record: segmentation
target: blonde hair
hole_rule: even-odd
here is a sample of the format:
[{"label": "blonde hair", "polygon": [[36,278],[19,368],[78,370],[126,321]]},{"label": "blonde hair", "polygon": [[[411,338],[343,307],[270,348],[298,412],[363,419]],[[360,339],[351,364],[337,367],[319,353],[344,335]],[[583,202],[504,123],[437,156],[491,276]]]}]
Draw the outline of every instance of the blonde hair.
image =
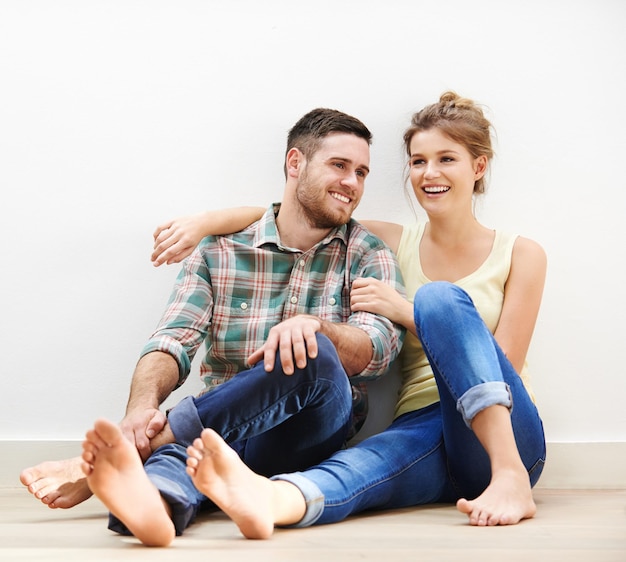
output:
[{"label": "blonde hair", "polygon": [[[485,155],[490,162],[494,154],[491,139],[492,124],[486,118],[481,108],[472,100],[461,97],[454,92],[448,91],[440,96],[439,102],[427,106],[413,115],[410,126],[406,131],[403,138],[407,154],[410,158],[410,146],[411,140],[416,133],[434,128],[440,129],[447,136],[455,142],[466,147],[473,158]],[[482,194],[485,190],[485,176],[475,182],[474,189],[474,194]]]}]

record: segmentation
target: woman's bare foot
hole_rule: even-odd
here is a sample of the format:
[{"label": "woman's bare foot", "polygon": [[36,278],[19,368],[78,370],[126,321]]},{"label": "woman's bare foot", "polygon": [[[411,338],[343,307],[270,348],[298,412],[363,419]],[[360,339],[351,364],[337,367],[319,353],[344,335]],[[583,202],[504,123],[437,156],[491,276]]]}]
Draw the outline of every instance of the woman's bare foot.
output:
[{"label": "woman's bare foot", "polygon": [[175,536],[175,529],[168,510],[157,489],[148,478],[144,470],[143,465],[135,446],[126,439],[117,425],[107,420],[96,420],[93,430],[89,430],[83,443],[82,469],[87,478],[88,485],[93,492],[107,507],[141,542],[149,546],[168,546]]},{"label": "woman's bare foot", "polygon": [[38,499],[44,504],[51,508],[60,508],[65,509],[70,508],[86,500],[92,495],[81,467],[82,460],[80,456],[58,461],[47,461],[25,469],[20,474],[20,481],[34,497]]},{"label": "woman's bare foot", "polygon": [[457,501],[457,510],[468,515],[470,525],[480,526],[511,525],[519,523],[522,519],[531,518],[536,514],[536,505],[533,499],[529,480],[526,471],[504,470],[493,476],[489,486],[476,499],[469,501],[463,498]]},{"label": "woman's bare foot", "polygon": [[250,539],[266,539],[272,535],[275,524],[286,524],[295,523],[303,517],[306,505],[299,489],[286,481],[272,481],[253,472],[246,466],[233,449],[228,446],[216,432],[210,429],[204,429],[200,437],[188,449],[187,472],[191,477],[197,489],[207,496],[235,522],[244,536]]}]

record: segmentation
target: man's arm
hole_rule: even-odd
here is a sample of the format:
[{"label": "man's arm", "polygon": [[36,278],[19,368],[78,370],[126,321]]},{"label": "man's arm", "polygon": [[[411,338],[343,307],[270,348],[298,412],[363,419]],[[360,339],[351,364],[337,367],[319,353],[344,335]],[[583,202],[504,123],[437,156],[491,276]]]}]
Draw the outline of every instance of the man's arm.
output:
[{"label": "man's arm", "polygon": [[186,261],[178,277],[166,308],[157,328],[144,347],[132,378],[130,394],[126,410],[126,414],[120,425],[123,432],[136,446],[144,460],[150,453],[149,439],[160,432],[166,424],[165,415],[159,411],[160,404],[170,395],[172,391],[184,382],[189,373],[194,355],[207,335],[213,307],[212,292],[206,265],[201,255],[197,252]]},{"label": "man's arm", "polygon": [[372,359],[373,355],[373,350],[372,341],[369,335],[362,329],[346,324],[339,324],[326,321],[321,321],[321,325],[320,332],[327,336],[335,346],[339,357],[346,372],[350,376],[356,375],[360,373],[365,369]]},{"label": "man's arm", "polygon": [[151,451],[149,440],[162,430],[166,421],[165,415],[159,410],[159,406],[170,394],[179,382],[179,367],[177,361],[170,355],[163,352],[155,351],[145,355],[139,360],[132,378],[130,393],[125,416],[120,425],[127,438],[134,442],[142,458],[147,458]]}]

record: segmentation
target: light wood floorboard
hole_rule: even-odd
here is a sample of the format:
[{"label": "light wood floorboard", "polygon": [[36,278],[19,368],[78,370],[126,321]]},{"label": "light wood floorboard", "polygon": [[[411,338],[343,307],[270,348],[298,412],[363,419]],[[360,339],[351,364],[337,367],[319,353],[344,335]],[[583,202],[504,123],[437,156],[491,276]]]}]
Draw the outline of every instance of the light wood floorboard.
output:
[{"label": "light wood floorboard", "polygon": [[390,562],[409,561],[511,561],[626,562],[626,491],[536,490],[537,516],[514,527],[474,528],[467,525],[466,520],[453,506],[439,505],[357,516],[338,524],[295,530],[278,530],[268,541],[250,541],[243,538],[234,524],[221,513],[205,514],[167,549],[145,548],[134,539],[115,535],[106,529],[107,513],[103,505],[95,497],[70,510],[51,510],[39,503],[22,488],[0,488],[0,561],[42,560],[47,562],[148,560],[152,562],[192,560],[225,562],[251,560],[258,562],[356,561],[363,560]]}]

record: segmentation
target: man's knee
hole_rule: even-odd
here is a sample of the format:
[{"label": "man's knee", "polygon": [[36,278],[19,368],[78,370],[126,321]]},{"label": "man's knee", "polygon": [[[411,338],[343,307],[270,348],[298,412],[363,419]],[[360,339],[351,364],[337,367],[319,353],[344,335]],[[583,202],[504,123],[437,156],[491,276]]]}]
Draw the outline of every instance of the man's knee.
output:
[{"label": "man's knee", "polygon": [[318,373],[328,377],[338,377],[342,380],[348,381],[348,377],[341,362],[336,348],[332,341],[326,336],[320,333],[316,333],[318,350],[317,357],[311,360],[311,364]]},{"label": "man's knee", "polygon": [[318,353],[315,359],[320,362],[329,364],[329,366],[337,366],[342,368],[336,347],[328,337],[318,332],[316,335]]}]

